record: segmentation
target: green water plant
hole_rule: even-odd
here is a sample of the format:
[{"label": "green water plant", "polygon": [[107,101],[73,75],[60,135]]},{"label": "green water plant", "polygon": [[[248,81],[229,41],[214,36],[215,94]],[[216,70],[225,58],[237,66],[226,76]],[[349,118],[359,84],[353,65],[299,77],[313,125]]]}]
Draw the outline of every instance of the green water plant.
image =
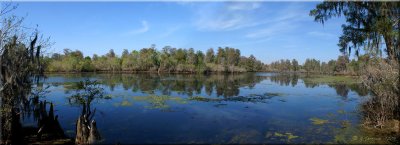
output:
[{"label": "green water plant", "polygon": [[276,132],[275,131],[274,136],[278,137],[282,137],[286,139],[287,141],[288,142],[289,142],[293,139],[299,138],[299,136],[293,135],[293,134],[289,132],[283,133]]},{"label": "green water plant", "polygon": [[120,106],[124,107],[128,107],[133,105],[133,103],[127,100],[123,100],[122,102],[118,103],[114,103],[114,106],[119,107]]},{"label": "green water plant", "polygon": [[149,103],[151,105],[146,106],[146,108],[153,109],[165,109],[170,108],[170,105],[167,103],[171,101],[180,104],[186,104],[187,102],[186,100],[180,97],[174,97],[166,95],[151,95],[147,96],[136,96],[132,98],[136,101],[144,101]]},{"label": "green water plant", "polygon": [[266,93],[262,94],[251,94],[247,96],[236,96],[224,98],[210,98],[199,96],[193,96],[188,98],[188,100],[192,101],[209,102],[220,102],[224,101],[239,102],[249,102],[256,103],[260,102],[265,103],[266,101],[278,96],[283,96],[283,94],[277,93]]},{"label": "green water plant", "polygon": [[312,123],[314,125],[323,125],[330,122],[327,120],[322,119],[314,117],[309,119]]}]

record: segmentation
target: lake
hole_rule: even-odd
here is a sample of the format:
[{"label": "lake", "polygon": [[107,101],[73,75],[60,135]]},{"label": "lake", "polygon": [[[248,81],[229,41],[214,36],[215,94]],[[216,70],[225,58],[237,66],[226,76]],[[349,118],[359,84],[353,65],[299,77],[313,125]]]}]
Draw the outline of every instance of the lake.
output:
[{"label": "lake", "polygon": [[[359,109],[360,103],[368,97],[368,91],[355,82],[349,81],[345,83],[335,82],[313,81],[314,76],[290,74],[266,73],[250,73],[226,75],[155,74],[147,73],[137,74],[48,74],[46,80],[42,81],[41,86],[50,92],[42,95],[41,100],[46,100],[53,103],[55,112],[62,128],[67,136],[75,138],[76,122],[83,107],[68,100],[76,92],[70,87],[76,83],[87,79],[99,81],[106,97],[93,100],[90,104],[91,109],[96,109],[93,119],[96,120],[98,130],[102,138],[102,143],[220,143],[330,143],[345,142],[361,136],[359,126],[362,120]],[[34,119],[26,116],[23,120],[24,126],[35,126]]]}]

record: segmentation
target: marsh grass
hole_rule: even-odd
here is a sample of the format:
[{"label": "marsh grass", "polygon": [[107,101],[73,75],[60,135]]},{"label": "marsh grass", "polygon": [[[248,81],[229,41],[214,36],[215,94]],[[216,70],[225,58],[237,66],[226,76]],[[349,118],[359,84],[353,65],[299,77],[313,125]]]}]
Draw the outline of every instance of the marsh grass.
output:
[{"label": "marsh grass", "polygon": [[338,76],[326,75],[316,75],[318,76],[306,77],[303,78],[304,82],[308,83],[323,84],[335,84],[339,83],[344,84],[354,84],[361,83],[361,81],[358,77],[350,76],[342,76],[336,75]]},{"label": "marsh grass", "polygon": [[385,134],[377,128],[369,127],[371,128],[365,128],[365,126],[358,124],[352,124],[352,121],[346,120],[338,119],[349,113],[342,110],[338,110],[336,114],[332,113],[327,114],[326,118],[324,119],[319,118],[315,117],[309,119],[314,126],[312,127],[313,133],[316,133],[320,135],[324,133],[328,133],[327,135],[332,137],[332,140],[324,143],[331,144],[390,144],[389,140],[394,140],[388,135],[394,129],[386,129]]}]

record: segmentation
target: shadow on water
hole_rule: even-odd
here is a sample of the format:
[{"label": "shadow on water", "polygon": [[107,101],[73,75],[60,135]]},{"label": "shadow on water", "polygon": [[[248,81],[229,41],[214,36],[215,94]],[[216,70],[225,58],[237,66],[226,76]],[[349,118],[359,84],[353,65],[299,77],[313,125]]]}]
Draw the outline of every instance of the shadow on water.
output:
[{"label": "shadow on water", "polygon": [[[64,131],[61,126],[58,119],[58,115],[55,115],[53,103],[45,101],[45,95],[51,91],[46,90],[50,87],[44,87],[42,82],[37,84],[39,85],[34,86],[30,93],[26,93],[27,99],[21,100],[11,99],[4,96],[1,99],[1,138],[2,136],[1,144],[79,144],[91,144],[100,142],[101,138],[96,126],[96,122],[92,119],[97,109],[91,109],[91,104],[93,100],[100,99],[104,99],[103,90],[96,81],[91,81],[87,80],[74,83],[73,88],[75,91],[74,95],[69,97],[69,103],[72,105],[81,107],[81,113],[77,120],[76,127],[76,134],[75,141],[71,138],[65,135]],[[36,125],[32,125],[24,126],[21,122],[25,120],[35,122]]]},{"label": "shadow on water", "polygon": [[[54,114],[54,107],[53,103],[49,102],[40,100],[40,98],[47,93],[46,88],[43,88],[43,84],[39,83],[32,89],[26,89],[25,92],[19,92],[20,97],[8,98],[13,95],[7,95],[2,91],[1,104],[1,144],[25,144],[30,143],[43,144],[54,143],[56,142],[64,144],[72,144],[71,140],[67,138],[58,120],[58,116]],[[36,126],[23,126],[21,121],[26,119],[32,119],[36,124]]]}]

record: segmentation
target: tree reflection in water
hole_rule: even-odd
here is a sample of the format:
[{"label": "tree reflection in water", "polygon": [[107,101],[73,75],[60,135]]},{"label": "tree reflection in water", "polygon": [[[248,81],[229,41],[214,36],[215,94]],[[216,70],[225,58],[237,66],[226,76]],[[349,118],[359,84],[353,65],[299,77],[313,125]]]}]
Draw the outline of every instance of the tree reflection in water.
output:
[{"label": "tree reflection in water", "polygon": [[[24,93],[27,99],[19,100],[15,98],[11,99],[6,96],[1,97],[1,123],[2,121],[1,130],[1,144],[17,144],[36,143],[41,144],[51,143],[56,140],[60,143],[73,143],[65,135],[63,130],[58,120],[58,116],[54,114],[54,107],[52,103],[45,100],[42,101],[39,99],[49,92],[44,88],[42,83],[39,83],[31,89],[33,90],[27,89],[25,91],[31,91],[31,93],[25,92]],[[23,126],[21,122],[22,120],[32,118],[36,122],[36,126]]]},{"label": "tree reflection in water", "polygon": [[308,88],[313,88],[322,85],[327,85],[327,86],[336,90],[337,95],[341,96],[345,101],[347,97],[349,92],[352,91],[356,92],[359,96],[364,96],[368,95],[369,92],[367,88],[365,87],[360,83],[354,82],[355,83],[337,82],[318,82],[308,81],[307,79],[313,78],[315,76],[309,76],[302,74],[277,74],[275,75],[270,76],[270,80],[273,82],[282,86],[287,86],[291,85],[293,87],[297,86],[299,81],[299,80],[303,80],[300,82],[303,82],[305,87]]},{"label": "tree reflection in water", "polygon": [[[39,83],[30,89],[26,89],[24,93],[29,96],[27,100],[18,100],[15,98],[11,99],[6,97],[7,95],[1,97],[1,144],[50,144],[54,143],[65,144],[73,144],[73,141],[66,136],[58,120],[58,115],[54,115],[54,104],[43,99],[48,92],[47,87],[43,87],[43,83]],[[83,82],[74,83],[70,87],[76,90],[76,93],[69,98],[69,103],[82,107],[82,112],[77,121],[77,134],[75,143],[80,144],[86,144],[95,143],[100,140],[100,135],[96,128],[96,124],[93,118],[96,111],[91,109],[91,102],[94,100],[103,98],[103,90],[96,81],[91,81],[87,80]],[[32,119],[36,122],[36,126],[23,126],[20,119]]]},{"label": "tree reflection in water", "polygon": [[[303,84],[307,88],[313,88],[318,86],[325,85],[336,90],[336,94],[346,99],[350,91],[354,91],[360,96],[364,96],[368,95],[368,91],[361,83],[325,82],[319,82],[305,81],[308,79],[314,77],[301,74],[286,73],[280,74],[279,73],[266,76],[258,75],[254,73],[247,73],[231,75],[227,74],[197,75],[199,74],[170,74],[138,73],[136,74],[71,74],[65,75],[65,77],[76,78],[89,78],[99,80],[99,83],[109,87],[112,92],[117,85],[121,85],[126,90],[131,90],[134,92],[143,92],[149,94],[153,94],[157,91],[162,93],[162,95],[171,95],[172,91],[182,95],[195,96],[201,94],[202,88],[207,95],[215,93],[217,96],[225,98],[238,96],[240,92],[240,88],[246,87],[251,88],[258,84],[264,80],[268,80],[282,86],[288,86],[297,87],[299,82]],[[66,91],[68,92],[72,89],[70,84],[66,83],[64,86]],[[54,85],[58,85],[55,82]]]},{"label": "tree reflection in water", "polygon": [[[164,95],[171,95],[172,92],[176,92],[179,94],[191,96],[198,94],[200,94],[204,87],[206,94],[210,94],[215,93],[221,97],[228,97],[237,96],[239,93],[239,88],[243,87],[247,87],[251,88],[266,78],[262,76],[258,76],[253,73],[249,73],[230,75],[208,75],[186,74],[157,74],[139,73],[137,74],[71,74],[65,75],[65,77],[76,78],[90,78],[98,80],[103,85],[108,86],[111,91],[114,91],[115,86],[120,85],[126,90],[138,91],[150,94],[152,94],[156,91],[160,91]],[[69,83],[64,85],[65,91],[69,91],[72,90]],[[54,83],[52,85],[58,85],[60,84]]]},{"label": "tree reflection in water", "polygon": [[[179,102],[192,101],[215,102],[227,101],[234,102],[262,102],[274,96],[278,96],[281,94],[267,94],[255,96],[248,95],[242,96],[240,94],[240,90],[244,88],[251,88],[265,80],[268,80],[281,86],[314,88],[318,86],[329,87],[335,90],[337,95],[344,101],[351,101],[349,93],[353,92],[361,96],[367,96],[371,94],[367,89],[357,82],[352,83],[340,82],[322,82],[304,81],[312,77],[296,74],[276,74],[265,76],[249,73],[230,75],[204,75],[182,74],[145,74],[141,73],[137,74],[81,74],[67,75],[64,77],[79,78],[88,78],[97,80],[101,83],[103,88],[108,87],[111,91],[121,85],[124,90],[129,90],[135,92],[142,92],[150,96],[141,96],[135,100],[150,101],[153,108],[168,108],[168,104],[164,104],[170,100]],[[72,104],[79,104],[83,109],[81,117],[86,115],[86,118],[80,119],[87,122],[86,126],[90,126],[91,118],[95,111],[90,109],[90,104],[95,99],[88,97],[90,98],[82,99],[75,98]],[[67,92],[68,91],[74,90],[74,83],[66,83],[64,86]],[[210,98],[202,97],[197,94],[207,93],[209,95],[214,94],[218,97]],[[370,112],[361,112],[365,114],[374,114]],[[180,95],[189,97],[185,99],[185,97],[181,98]],[[163,95],[153,95],[156,93],[160,93]]]}]

